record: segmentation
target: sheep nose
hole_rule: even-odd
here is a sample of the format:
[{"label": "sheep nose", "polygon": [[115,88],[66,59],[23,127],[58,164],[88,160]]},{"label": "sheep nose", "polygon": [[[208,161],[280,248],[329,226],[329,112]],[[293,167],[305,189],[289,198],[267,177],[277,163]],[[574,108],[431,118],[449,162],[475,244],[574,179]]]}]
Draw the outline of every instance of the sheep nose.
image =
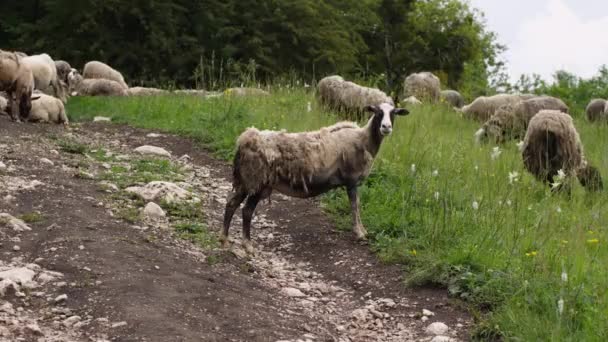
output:
[{"label": "sheep nose", "polygon": [[392,129],[392,125],[386,124],[382,124],[381,128],[384,130],[390,130]]}]

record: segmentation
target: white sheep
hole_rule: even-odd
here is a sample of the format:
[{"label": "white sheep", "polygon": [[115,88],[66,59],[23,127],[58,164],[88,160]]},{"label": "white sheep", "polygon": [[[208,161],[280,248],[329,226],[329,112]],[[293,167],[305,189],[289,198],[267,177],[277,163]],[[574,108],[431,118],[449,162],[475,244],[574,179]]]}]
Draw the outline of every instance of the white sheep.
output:
[{"label": "white sheep", "polygon": [[68,84],[72,95],[77,96],[128,96],[127,89],[117,82],[106,79],[85,79],[74,70],[68,75]]},{"label": "white sheep", "polygon": [[[546,182],[556,190],[561,189],[563,185],[567,184],[568,178],[577,177],[583,186],[589,190],[594,191],[603,189],[603,183],[598,169],[590,165],[585,157],[582,143],[571,116],[558,110],[542,110],[532,118],[528,126],[522,149],[522,156],[525,168],[540,181]],[[556,179],[558,175],[561,179]]]},{"label": "white sheep", "polygon": [[475,138],[478,143],[485,142],[491,140],[496,143],[502,143],[508,140],[516,138],[520,138],[525,135],[528,124],[533,116],[542,110],[556,110],[568,113],[570,108],[561,100],[557,98],[549,96],[539,96],[512,104],[502,106],[496,110],[494,115],[475,133]]},{"label": "white sheep", "polygon": [[395,115],[406,115],[410,113],[405,109],[395,108],[392,104],[385,103],[378,105],[367,106],[367,110],[374,114],[363,128],[352,122],[341,122],[317,131],[296,133],[287,133],[283,131],[260,131],[254,128],[249,128],[238,137],[233,167],[233,191],[228,197],[224,215],[224,227],[221,240],[227,245],[229,227],[235,211],[246,198],[246,203],[243,209],[243,234],[246,247],[250,250],[250,232],[252,216],[259,201],[270,196],[274,190],[293,197],[308,198],[324,193],[334,188],[345,186],[349,197],[353,219],[353,231],[359,239],[365,239],[367,234],[359,216],[359,199],[357,187],[369,174],[375,157],[379,150],[384,137],[391,133]]},{"label": "white sheep", "polygon": [[164,95],[169,93],[167,90],[155,88],[145,87],[132,87],[127,90],[128,97],[129,96],[151,96]]},{"label": "white sheep", "polygon": [[529,95],[525,94],[521,95],[517,94],[497,94],[489,97],[483,96],[478,97],[468,105],[463,106],[461,110],[465,118],[472,119],[482,122],[485,122],[493,116],[498,108],[506,105],[510,105],[514,106],[521,101],[536,97],[533,95]]},{"label": "white sheep", "polygon": [[70,72],[74,69],[70,66],[70,64],[65,61],[61,60],[56,60],[58,61],[55,61],[56,70],[59,80],[65,83],[66,85],[68,82],[68,76]]},{"label": "white sheep", "polygon": [[8,94],[5,92],[0,92],[0,114],[8,114]]},{"label": "white sheep", "polygon": [[7,101],[10,108],[10,116],[12,120],[17,121],[28,116],[31,109],[31,96],[34,86],[34,80],[33,75],[28,66],[21,62],[21,58],[17,54],[0,50],[0,91],[5,91],[7,94]]},{"label": "white sheep", "polygon": [[317,97],[319,102],[326,107],[334,110],[357,115],[362,114],[367,106],[374,105],[379,105],[383,103],[394,104],[392,99],[379,89],[374,88],[364,87],[352,82],[346,81],[341,77],[335,75],[326,77],[320,80],[317,86]]},{"label": "white sheep", "polygon": [[269,92],[262,89],[256,88],[236,87],[238,88],[230,88],[225,90],[224,93],[225,95],[234,96],[269,96],[270,94]]},{"label": "white sheep", "polygon": [[70,124],[62,101],[54,97],[41,93],[35,92],[32,96],[32,108],[29,117],[26,119],[31,122],[60,123],[66,125]]},{"label": "white sheep", "polygon": [[66,90],[61,83],[57,73],[57,68],[52,58],[47,54],[41,54],[39,55],[34,55],[21,58],[20,62],[28,66],[33,75],[35,83],[35,89],[39,90],[45,93],[60,98],[65,103],[67,100]]},{"label": "white sheep", "polygon": [[462,95],[458,92],[454,90],[445,90],[441,91],[441,97],[442,101],[449,105],[452,108],[462,108],[464,105],[464,99]]},{"label": "white sheep", "polygon": [[585,109],[585,113],[588,120],[592,122],[598,121],[606,118],[605,109],[607,101],[603,99],[592,99]]},{"label": "white sheep", "polygon": [[439,78],[430,72],[422,72],[409,75],[405,80],[404,87],[404,98],[414,96],[421,101],[435,103],[439,101],[440,97],[440,82]]},{"label": "white sheep", "polygon": [[106,64],[98,61],[93,61],[86,63],[83,70],[83,74],[84,79],[105,79],[109,80],[114,81],[120,84],[125,90],[129,88],[127,84],[124,80],[123,75],[118,71]]}]

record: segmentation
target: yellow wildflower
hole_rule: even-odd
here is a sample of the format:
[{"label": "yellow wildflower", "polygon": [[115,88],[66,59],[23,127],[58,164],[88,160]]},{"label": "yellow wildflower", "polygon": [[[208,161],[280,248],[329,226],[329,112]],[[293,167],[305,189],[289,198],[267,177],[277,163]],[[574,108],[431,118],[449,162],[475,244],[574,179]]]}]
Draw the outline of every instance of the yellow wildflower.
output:
[{"label": "yellow wildflower", "polygon": [[413,256],[417,256],[417,251],[414,249],[410,251],[410,254]]},{"label": "yellow wildflower", "polygon": [[591,245],[594,245],[599,243],[599,239],[590,239],[586,241],[588,242],[587,243]]},{"label": "yellow wildflower", "polygon": [[570,242],[567,240],[563,240],[560,242],[564,245],[566,245]]},{"label": "yellow wildflower", "polygon": [[538,252],[536,251],[532,251],[524,254],[528,257],[532,257],[536,256]]}]

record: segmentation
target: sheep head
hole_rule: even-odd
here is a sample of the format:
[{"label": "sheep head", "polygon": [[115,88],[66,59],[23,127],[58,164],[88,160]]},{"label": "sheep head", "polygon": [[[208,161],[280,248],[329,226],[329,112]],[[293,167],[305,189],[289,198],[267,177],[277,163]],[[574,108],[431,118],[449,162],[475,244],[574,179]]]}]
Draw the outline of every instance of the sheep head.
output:
[{"label": "sheep head", "polygon": [[388,103],[383,103],[379,105],[374,105],[366,106],[365,109],[373,113],[373,117],[374,127],[377,127],[379,129],[379,133],[383,136],[389,136],[392,132],[392,128],[395,115],[404,116],[409,114],[409,110],[402,108],[396,108],[392,105]]}]

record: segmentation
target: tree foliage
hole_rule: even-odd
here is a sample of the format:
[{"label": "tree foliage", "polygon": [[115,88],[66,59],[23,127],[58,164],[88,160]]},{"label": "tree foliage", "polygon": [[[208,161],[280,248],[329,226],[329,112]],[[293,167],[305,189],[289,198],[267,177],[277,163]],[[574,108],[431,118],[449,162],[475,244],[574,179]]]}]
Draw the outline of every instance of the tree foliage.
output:
[{"label": "tree foliage", "polygon": [[102,60],[122,71],[131,83],[153,84],[173,82],[185,86],[215,87],[218,82],[267,82],[289,73],[310,82],[329,74],[338,73],[351,77],[371,78],[382,74],[387,88],[397,90],[405,75],[416,71],[429,70],[442,75],[442,81],[451,87],[466,86],[465,76],[476,73],[481,78],[488,76],[500,49],[493,34],[487,32],[479,14],[470,8],[467,2],[459,0],[166,0],[19,0],[0,3],[0,48],[35,53],[47,52],[55,59],[63,59],[80,68],[89,60]]}]

